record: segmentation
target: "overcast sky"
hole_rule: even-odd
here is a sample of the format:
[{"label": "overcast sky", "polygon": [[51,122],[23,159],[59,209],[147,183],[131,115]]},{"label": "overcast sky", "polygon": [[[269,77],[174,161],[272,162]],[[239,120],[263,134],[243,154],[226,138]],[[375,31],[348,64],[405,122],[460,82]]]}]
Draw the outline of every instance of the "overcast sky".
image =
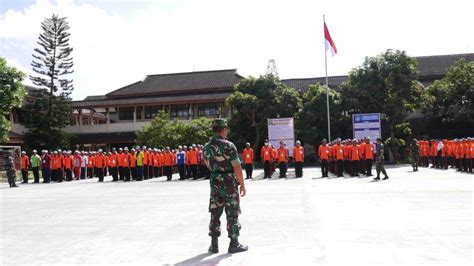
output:
[{"label": "overcast sky", "polygon": [[71,44],[74,49],[74,99],[81,99],[88,95],[102,94],[142,79],[151,74],[237,68],[240,74],[257,76],[264,73],[269,58],[276,61],[280,78],[299,78],[324,76],[324,45],[322,16],[326,13],[326,21],[339,53],[332,59],[328,53],[328,75],[345,75],[351,69],[360,65],[365,57],[379,54],[389,48],[406,50],[409,55],[416,56],[473,52],[474,48],[474,1],[466,0],[435,1],[395,0],[376,1],[298,0],[277,1],[249,0],[228,1],[224,0],[11,0],[0,0],[0,56],[6,57],[8,63],[27,73],[31,73],[31,55],[40,32],[40,22],[54,13],[68,17],[71,29]]}]

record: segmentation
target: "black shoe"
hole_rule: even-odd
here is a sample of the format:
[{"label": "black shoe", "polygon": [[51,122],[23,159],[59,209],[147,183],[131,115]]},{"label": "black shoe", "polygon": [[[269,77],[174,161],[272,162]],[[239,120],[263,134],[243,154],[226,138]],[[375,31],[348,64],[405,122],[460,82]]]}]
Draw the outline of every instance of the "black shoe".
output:
[{"label": "black shoe", "polygon": [[385,180],[390,179],[388,178],[390,177],[386,176],[381,180]]},{"label": "black shoe", "polygon": [[211,253],[217,253],[219,252],[218,245],[218,238],[212,238],[210,248],[209,246],[208,252]]},{"label": "black shoe", "polygon": [[248,246],[244,245],[239,243],[237,239],[232,239],[229,246],[228,253],[235,253],[244,252],[248,250]]},{"label": "black shoe", "polygon": [[377,177],[372,180],[379,181],[380,179],[380,177]]}]

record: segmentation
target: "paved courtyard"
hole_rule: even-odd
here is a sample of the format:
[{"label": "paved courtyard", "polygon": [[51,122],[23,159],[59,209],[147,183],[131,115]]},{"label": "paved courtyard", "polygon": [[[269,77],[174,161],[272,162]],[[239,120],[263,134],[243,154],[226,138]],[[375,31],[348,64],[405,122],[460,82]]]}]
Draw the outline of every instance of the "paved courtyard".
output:
[{"label": "paved courtyard", "polygon": [[393,167],[388,169],[391,179],[375,183],[368,178],[341,178],[321,179],[319,168],[307,168],[303,179],[261,180],[261,171],[257,171],[258,178],[247,183],[248,195],[242,199],[241,232],[240,241],[250,246],[249,252],[231,255],[227,254],[228,241],[225,229],[225,216],[221,219],[223,223],[219,254],[211,255],[206,252],[210,241],[207,235],[209,181],[179,181],[165,182],[164,178],[128,183],[97,182],[88,180],[57,184],[27,184],[11,190],[6,183],[0,184],[1,229],[0,236],[0,265],[65,265],[76,264],[95,265],[158,265],[167,264],[190,265],[339,265],[473,265],[473,175],[457,173],[453,170],[445,171],[421,168],[417,173],[410,172],[410,167]]}]

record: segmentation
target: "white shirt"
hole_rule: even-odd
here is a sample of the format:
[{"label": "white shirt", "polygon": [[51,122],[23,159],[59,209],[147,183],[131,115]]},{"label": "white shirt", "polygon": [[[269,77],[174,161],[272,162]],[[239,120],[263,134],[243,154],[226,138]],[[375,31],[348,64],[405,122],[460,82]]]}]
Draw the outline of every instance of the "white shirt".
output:
[{"label": "white shirt", "polygon": [[82,167],[86,167],[86,166],[88,162],[88,157],[84,155],[85,156],[82,156],[81,168]]}]

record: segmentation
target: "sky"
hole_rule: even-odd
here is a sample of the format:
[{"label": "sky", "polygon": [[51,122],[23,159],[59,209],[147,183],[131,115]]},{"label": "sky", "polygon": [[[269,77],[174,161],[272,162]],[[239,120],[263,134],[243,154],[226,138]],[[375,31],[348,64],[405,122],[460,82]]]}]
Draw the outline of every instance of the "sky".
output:
[{"label": "sky", "polygon": [[[388,49],[406,50],[410,56],[469,53],[474,52],[474,1],[464,0],[436,1],[408,0],[364,0],[352,1],[330,0],[288,0],[284,1],[248,0],[70,0],[0,0],[0,56],[5,57],[8,63],[26,73],[31,74],[32,53],[41,32],[40,22],[54,13],[68,18],[71,36],[70,43],[73,48],[74,68],[74,86],[73,99],[79,100],[89,95],[101,95],[140,80],[152,74],[227,69],[236,69],[241,76],[257,76],[264,74],[269,59],[275,59],[280,79],[319,77],[325,76],[324,53],[323,14],[332,37],[339,51],[333,58],[328,52],[328,75],[345,75],[352,69],[362,64],[365,57],[378,55]],[[24,83],[32,85],[28,79]]]}]

